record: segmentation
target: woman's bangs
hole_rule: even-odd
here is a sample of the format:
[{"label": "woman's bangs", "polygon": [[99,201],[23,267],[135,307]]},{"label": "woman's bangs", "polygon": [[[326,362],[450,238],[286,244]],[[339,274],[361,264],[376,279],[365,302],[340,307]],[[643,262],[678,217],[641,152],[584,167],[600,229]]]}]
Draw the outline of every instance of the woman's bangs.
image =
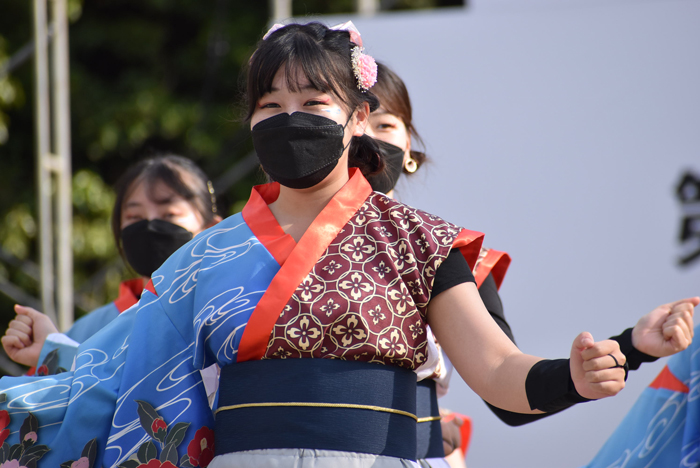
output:
[{"label": "woman's bangs", "polygon": [[[276,54],[269,57],[265,60],[260,61],[254,77],[248,78],[256,85],[254,89],[256,93],[254,97],[255,101],[259,100],[264,95],[271,92],[272,90],[274,78],[278,70],[285,67],[288,59],[280,54]],[[255,61],[250,65],[255,66]]]},{"label": "woman's bangs", "polygon": [[195,198],[195,193],[192,187],[183,180],[183,175],[181,171],[166,164],[154,165],[145,175],[142,180],[147,184],[147,193],[150,200],[156,203],[162,202],[162,200],[158,200],[155,195],[155,188],[158,182],[161,182],[174,192],[186,200],[191,200]]},{"label": "woman's bangs", "polygon": [[[290,75],[294,75],[293,80],[298,81],[303,75],[313,87],[322,92],[335,95],[344,101],[343,97],[341,82],[338,69],[337,64],[326,54],[310,54],[302,52],[295,62],[295,68],[300,69],[302,73],[288,74],[287,78],[289,84]],[[289,88],[299,90],[299,83],[295,83],[295,88]]]},{"label": "woman's bangs", "polygon": [[381,81],[378,81],[373,92],[380,102],[381,107],[390,114],[397,116],[408,126],[411,122],[411,112],[409,105],[399,91]]},{"label": "woman's bangs", "polygon": [[312,34],[298,32],[301,27],[290,28],[286,33],[277,32],[264,40],[249,62],[248,83],[248,112],[247,119],[250,119],[260,99],[266,94],[272,92],[274,79],[279,70],[284,70],[284,79],[289,92],[299,92],[309,85],[321,92],[334,95],[347,107],[353,107],[351,98],[346,90],[355,86],[354,76],[349,65],[349,50],[347,58],[335,48],[327,51]]}]

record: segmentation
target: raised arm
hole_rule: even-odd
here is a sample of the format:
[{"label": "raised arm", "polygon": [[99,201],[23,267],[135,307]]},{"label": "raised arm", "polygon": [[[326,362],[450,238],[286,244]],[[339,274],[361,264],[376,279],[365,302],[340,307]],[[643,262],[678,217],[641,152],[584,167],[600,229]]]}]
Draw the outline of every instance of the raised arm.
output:
[{"label": "raised arm", "polygon": [[[645,362],[653,362],[659,358],[673,354],[686,349],[693,339],[693,309],[700,302],[700,298],[694,297],[662,305],[640,318],[634,328],[629,328],[619,335],[609,338],[618,342],[621,352],[625,355],[630,372],[636,370]],[[575,392],[572,380],[567,387],[561,386],[559,390],[559,408],[555,411],[538,414],[525,414],[504,410],[486,402],[493,413],[506,424],[516,426],[527,424],[557,413],[580,402],[588,401]],[[512,332],[506,320],[501,301],[493,280],[489,283],[487,278],[479,289],[480,295],[490,315],[508,337],[514,340]],[[552,364],[552,371],[561,373],[559,380],[565,379],[570,372],[569,367],[565,362]],[[554,389],[550,389],[554,398]]]},{"label": "raised arm", "polygon": [[631,332],[631,339],[633,347],[638,351],[657,358],[671,355],[686,349],[692,341],[694,333],[693,322],[694,307],[700,304],[700,297],[692,297],[659,306],[641,318]]},{"label": "raised arm", "polygon": [[11,321],[5,334],[1,339],[4,350],[13,361],[28,366],[36,366],[41,352],[42,347],[48,335],[52,333],[58,333],[57,329],[48,316],[30,307],[22,306],[18,304],[15,307],[16,317]]},{"label": "raised arm", "polygon": [[[542,359],[534,356],[524,354],[506,337],[487,312],[473,283],[463,283],[448,289],[432,299],[428,311],[428,319],[436,336],[458,372],[471,388],[485,400],[494,405],[512,411],[524,413],[539,413],[531,405],[525,390],[525,383],[531,368]],[[607,354],[613,354],[620,364],[624,364],[626,358],[619,351],[618,343],[608,340],[596,344],[588,334],[580,334],[572,348],[571,373],[576,390],[585,398],[596,399],[617,394],[624,386],[624,368],[609,368],[615,363]],[[540,373],[546,380],[548,372]]]}]

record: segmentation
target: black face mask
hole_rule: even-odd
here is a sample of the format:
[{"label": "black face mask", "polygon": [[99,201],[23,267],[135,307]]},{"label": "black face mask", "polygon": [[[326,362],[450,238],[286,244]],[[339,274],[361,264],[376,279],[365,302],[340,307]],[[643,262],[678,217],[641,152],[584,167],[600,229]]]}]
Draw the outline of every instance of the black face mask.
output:
[{"label": "black face mask", "polygon": [[124,228],[121,233],[122,246],[126,258],[131,267],[139,274],[146,277],[150,277],[154,271],[160,267],[165,260],[183,245],[193,238],[193,234],[180,226],[159,219],[138,221]]},{"label": "black face mask", "polygon": [[382,173],[368,176],[367,179],[373,190],[384,193],[390,192],[395,186],[403,170],[404,150],[397,146],[377,139],[375,140],[380,149],[380,157],[384,160],[385,168]]},{"label": "black face mask", "polygon": [[287,187],[298,189],[311,187],[322,181],[336,166],[344,151],[343,140],[345,127],[326,117],[295,111],[293,114],[280,114],[261,121],[252,128],[253,144],[263,169],[272,179]]}]

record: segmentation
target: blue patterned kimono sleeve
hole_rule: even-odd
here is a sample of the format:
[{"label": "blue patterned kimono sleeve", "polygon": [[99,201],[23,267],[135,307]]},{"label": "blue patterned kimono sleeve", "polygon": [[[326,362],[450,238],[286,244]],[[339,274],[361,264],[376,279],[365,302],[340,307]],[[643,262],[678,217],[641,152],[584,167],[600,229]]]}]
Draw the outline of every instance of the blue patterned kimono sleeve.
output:
[{"label": "blue patterned kimono sleeve", "polygon": [[114,322],[81,345],[77,357],[75,371],[48,377],[5,378],[1,380],[11,421],[8,442],[11,446],[25,436],[21,429],[30,411],[36,417],[37,427],[33,436],[37,445],[47,445],[49,449],[37,466],[56,467],[69,460],[77,460],[89,452],[90,441],[95,441],[94,467],[118,466],[143,446],[142,462],[157,458],[170,461],[177,467],[185,460],[189,461],[188,449],[191,442],[195,441],[195,456],[201,456],[203,445],[213,447],[213,419],[198,369],[193,368],[193,340],[184,340],[155,296],[145,292],[141,302],[119,316]]},{"label": "blue patterned kimono sleeve", "polygon": [[239,215],[234,215],[196,237],[173,255],[152,275],[158,297],[136,314],[123,367],[104,459],[104,466],[117,466],[138,452],[140,464],[152,460],[169,461],[176,466],[206,466],[214,453],[214,420],[200,371],[211,364],[227,365],[235,362],[238,342],[248,318],[279,266],[249,230]]},{"label": "blue patterned kimono sleeve", "polygon": [[67,460],[78,460],[88,440],[94,439],[105,448],[114,410],[116,397],[125,360],[128,341],[138,310],[135,306],[101,332],[102,340],[89,340],[79,347],[75,371],[44,377],[6,377],[0,380],[0,387],[5,400],[1,408],[8,412],[10,433],[5,442],[11,445],[27,441],[27,431],[23,429],[27,421],[35,417],[36,423],[30,432],[36,445],[45,445],[50,449],[39,461],[38,466],[57,467]]},{"label": "blue patterned kimono sleeve", "polygon": [[[78,346],[119,316],[119,310],[113,301],[97,309],[76,321],[72,327],[65,333],[55,333],[48,335],[41,350],[37,364],[37,371],[40,375],[47,375],[57,373],[57,368],[61,368],[65,371],[71,369],[78,350]],[[41,372],[41,365],[46,366],[43,374]]]},{"label": "blue patterned kimono sleeve", "polygon": [[[234,215],[194,239],[172,255],[152,277],[158,295],[145,290],[139,302],[79,346],[74,371],[47,377],[3,378],[0,382],[4,403],[0,397],[0,427],[0,443],[7,439],[7,454],[0,445],[0,457],[35,457],[39,467],[58,467],[70,460],[82,460],[77,466],[102,467],[132,467],[152,461],[181,467],[206,466],[214,454],[213,416],[199,370],[216,362],[220,366],[236,363],[237,347],[248,319],[279,266],[247,227],[239,215]],[[13,451],[9,447],[21,441],[25,444]]]},{"label": "blue patterned kimono sleeve", "polygon": [[[673,356],[659,375],[650,386],[645,389],[623,420],[592,461],[586,467],[591,468],[675,468],[700,466],[700,400],[697,396],[700,388],[700,340],[695,339],[689,348]],[[700,333],[700,327],[696,327],[695,334]]]},{"label": "blue patterned kimono sleeve", "polygon": [[[142,447],[146,457],[139,461],[146,462],[154,458],[171,461],[175,466],[180,466],[180,460],[187,456],[188,444],[198,438],[197,434],[208,428],[213,435],[213,418],[199,369],[193,366],[195,343],[192,338],[184,339],[171,320],[172,315],[166,314],[160,301],[154,301],[148,309],[139,311],[131,336],[112,420],[104,461],[104,466],[113,466],[122,462]],[[182,317],[188,317],[191,323],[192,310],[183,310]],[[207,444],[213,449],[213,440],[207,440]]]}]

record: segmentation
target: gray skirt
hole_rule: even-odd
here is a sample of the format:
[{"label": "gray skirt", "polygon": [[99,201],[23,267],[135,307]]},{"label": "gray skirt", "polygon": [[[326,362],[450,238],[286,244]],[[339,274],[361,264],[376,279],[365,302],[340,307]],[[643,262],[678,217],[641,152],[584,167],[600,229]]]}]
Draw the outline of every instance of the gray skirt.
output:
[{"label": "gray skirt", "polygon": [[215,457],[209,465],[209,468],[339,468],[419,468],[420,466],[414,461],[391,457],[371,454],[326,450],[302,449],[263,449],[229,453]]}]

